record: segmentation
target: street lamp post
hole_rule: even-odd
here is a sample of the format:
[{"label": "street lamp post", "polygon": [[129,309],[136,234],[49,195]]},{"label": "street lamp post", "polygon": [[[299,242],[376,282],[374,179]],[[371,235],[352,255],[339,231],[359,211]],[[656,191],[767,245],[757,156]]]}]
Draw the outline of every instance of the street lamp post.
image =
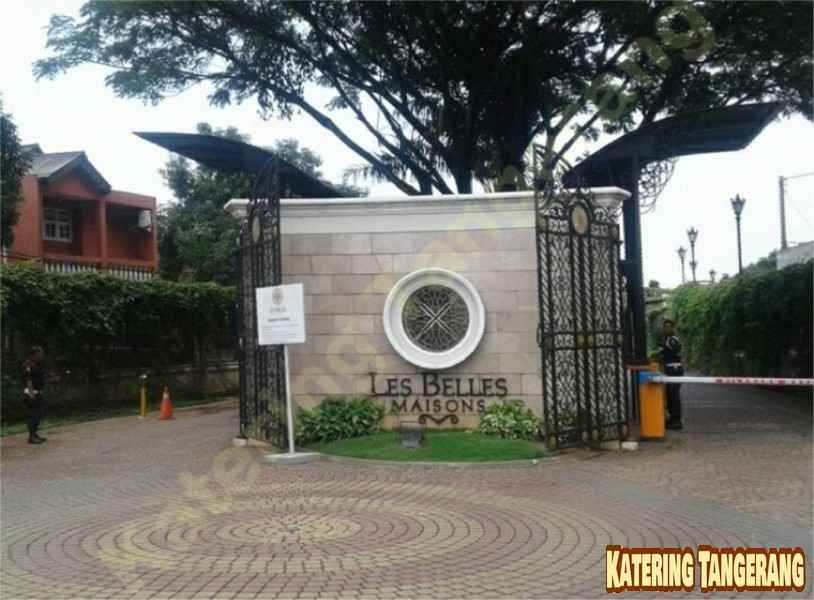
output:
[{"label": "street lamp post", "polygon": [[686,283],[685,270],[685,265],[686,249],[683,247],[679,247],[677,251],[681,264],[681,268],[682,284]]},{"label": "street lamp post", "polygon": [[698,231],[694,228],[690,228],[687,232],[688,238],[690,243],[691,251],[691,259],[690,264],[692,272],[692,280],[695,284],[696,280],[696,272],[697,262],[695,259],[695,246],[697,239],[698,235]]},{"label": "street lamp post", "polygon": [[737,238],[738,258],[738,273],[742,273],[742,257],[741,234],[741,214],[746,201],[737,194],[731,199],[731,203],[736,219]]}]

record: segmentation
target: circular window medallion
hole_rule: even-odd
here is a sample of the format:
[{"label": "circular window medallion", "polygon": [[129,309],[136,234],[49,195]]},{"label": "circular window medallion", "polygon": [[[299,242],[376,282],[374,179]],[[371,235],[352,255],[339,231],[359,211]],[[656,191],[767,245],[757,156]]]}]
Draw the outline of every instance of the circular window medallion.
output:
[{"label": "circular window medallion", "polygon": [[442,269],[433,268],[417,271],[406,276],[396,283],[387,298],[383,315],[385,332],[391,344],[399,355],[416,366],[429,369],[442,369],[451,367],[465,360],[478,346],[485,328],[485,313],[480,297],[471,283],[458,274]]},{"label": "circular window medallion", "polygon": [[584,206],[577,204],[572,209],[570,218],[572,227],[577,234],[582,235],[588,231],[590,222],[588,213]]},{"label": "circular window medallion", "polygon": [[464,339],[469,326],[469,312],[464,300],[451,288],[440,285],[428,285],[416,290],[407,300],[402,311],[402,325],[410,340],[418,346],[427,351],[440,352],[454,347]]}]

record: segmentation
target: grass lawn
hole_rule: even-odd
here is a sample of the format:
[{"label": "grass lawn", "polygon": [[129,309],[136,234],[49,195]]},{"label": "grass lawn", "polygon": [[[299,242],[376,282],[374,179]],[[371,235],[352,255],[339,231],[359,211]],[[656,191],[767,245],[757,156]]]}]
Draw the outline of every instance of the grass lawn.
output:
[{"label": "grass lawn", "polygon": [[427,461],[460,462],[493,461],[540,458],[544,454],[543,445],[536,442],[521,440],[504,440],[496,437],[484,435],[476,432],[443,430],[425,432],[424,447],[412,450],[403,448],[400,443],[400,434],[396,432],[383,432],[369,436],[323,443],[312,446],[311,449],[327,454],[359,458],[401,461]]}]

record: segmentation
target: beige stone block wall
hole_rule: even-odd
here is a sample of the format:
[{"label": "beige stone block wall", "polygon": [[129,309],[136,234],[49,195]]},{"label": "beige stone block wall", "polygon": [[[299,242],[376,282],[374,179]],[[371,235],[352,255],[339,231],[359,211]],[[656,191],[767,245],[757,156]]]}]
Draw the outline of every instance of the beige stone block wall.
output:
[{"label": "beige stone block wall", "polygon": [[[291,347],[292,387],[297,406],[314,407],[324,395],[371,392],[370,372],[378,372],[379,378],[419,376],[419,369],[399,357],[387,341],[382,324],[382,312],[387,294],[399,278],[419,268],[438,267],[455,271],[469,280],[478,291],[486,309],[486,332],[477,351],[460,365],[440,372],[443,376],[505,378],[509,389],[508,398],[521,400],[539,415],[542,409],[539,350],[536,343],[537,313],[537,283],[534,232],[532,228],[421,232],[282,235],[284,283],[302,282],[305,287],[308,341],[303,345]],[[477,425],[477,415],[461,418],[459,426]]]}]

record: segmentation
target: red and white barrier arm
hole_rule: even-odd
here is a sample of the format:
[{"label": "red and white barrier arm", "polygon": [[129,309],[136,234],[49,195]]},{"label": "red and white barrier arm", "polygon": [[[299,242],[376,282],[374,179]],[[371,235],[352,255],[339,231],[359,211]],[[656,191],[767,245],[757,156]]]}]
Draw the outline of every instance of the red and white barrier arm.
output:
[{"label": "red and white barrier arm", "polygon": [[747,377],[714,377],[692,376],[668,376],[661,374],[654,374],[646,377],[646,381],[657,383],[683,383],[706,384],[743,385],[789,386],[814,386],[814,379],[798,378],[769,378]]}]

